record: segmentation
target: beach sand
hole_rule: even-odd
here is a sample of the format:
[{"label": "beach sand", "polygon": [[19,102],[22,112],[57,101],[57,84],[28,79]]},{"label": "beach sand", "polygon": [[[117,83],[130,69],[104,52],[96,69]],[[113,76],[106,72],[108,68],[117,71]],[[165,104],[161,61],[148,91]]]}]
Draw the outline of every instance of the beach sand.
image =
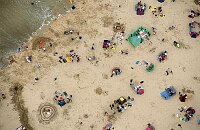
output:
[{"label": "beach sand", "polygon": [[[127,0],[82,0],[77,2],[76,9],[69,13],[62,16],[51,24],[49,28],[44,31],[42,37],[50,38],[53,47],[47,49],[45,52],[41,50],[32,50],[32,45],[34,38],[27,43],[29,48],[13,56],[14,62],[0,72],[0,92],[6,94],[6,99],[1,100],[0,105],[0,130],[14,130],[22,124],[32,129],[37,130],[102,130],[103,126],[108,123],[108,119],[113,117],[104,115],[105,112],[112,113],[109,106],[113,101],[122,96],[130,96],[134,98],[133,106],[122,113],[115,114],[112,120],[115,130],[144,130],[149,122],[158,130],[168,130],[172,129],[179,130],[199,130],[200,126],[196,123],[200,117],[200,88],[199,90],[200,82],[200,57],[200,38],[192,39],[189,35],[188,24],[192,21],[188,17],[190,10],[200,8],[191,0],[181,0],[174,2],[166,1],[162,4],[154,0],[144,0],[148,7],[152,5],[157,7],[162,6],[165,17],[157,17],[153,16],[152,12],[147,8],[144,16],[137,16],[134,7],[137,1]],[[131,32],[137,29],[141,25],[147,27],[152,32],[151,27],[155,27],[157,34],[150,36],[151,45],[148,40],[138,47],[134,48],[125,40]],[[125,35],[121,45],[120,43],[115,51],[107,51],[103,50],[102,45],[103,40],[112,38],[114,34],[113,29],[113,24],[117,22],[121,23],[125,25]],[[168,100],[164,100],[160,95],[163,90],[171,85],[175,86],[178,92],[185,88],[195,92],[190,99],[184,103],[180,102],[178,94],[172,97]],[[48,122],[44,122],[39,119],[39,110],[40,104],[50,103],[56,107],[56,113],[52,120]],[[53,100],[55,91],[62,90],[73,95],[73,102],[62,107],[56,104]],[[177,109],[183,106],[191,106],[197,111],[189,122],[180,122],[175,115],[180,112]],[[58,63],[59,56],[68,54],[73,48],[81,58],[80,62],[66,63]],[[142,95],[138,95],[130,88],[129,83],[130,79],[137,81],[144,81],[143,87],[146,92]],[[154,63],[155,69],[151,72],[146,72],[145,67],[134,64],[138,60]],[[164,50],[168,50],[168,59],[161,64],[157,59],[157,55]],[[110,77],[111,73],[112,67],[120,67],[122,71],[121,75]],[[173,47],[173,41],[177,41],[185,44],[190,47],[186,49]],[[64,31],[72,29],[80,35],[81,39],[78,38],[76,33],[64,35]],[[33,55],[33,61],[29,63],[25,61],[25,57],[29,55]],[[98,62],[94,61],[88,61],[87,57],[95,55]],[[128,49],[129,55],[122,55],[120,50]],[[173,74],[165,75],[167,68],[173,69]],[[168,29],[172,25],[176,27],[173,31]],[[156,46],[154,53],[149,51]],[[35,84],[35,77],[40,79]],[[93,42],[95,50],[91,50]],[[200,22],[199,17],[194,20]],[[182,129],[177,125],[181,123]],[[59,53],[54,57],[54,52]],[[98,93],[96,90],[103,91]],[[164,37],[165,41],[161,41]],[[17,86],[18,90],[14,90]],[[57,80],[53,80],[57,77]]]}]

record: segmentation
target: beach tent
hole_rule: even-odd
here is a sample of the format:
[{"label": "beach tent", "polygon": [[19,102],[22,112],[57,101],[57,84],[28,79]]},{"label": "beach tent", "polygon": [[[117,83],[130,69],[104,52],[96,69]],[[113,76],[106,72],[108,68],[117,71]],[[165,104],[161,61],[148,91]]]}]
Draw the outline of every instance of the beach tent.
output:
[{"label": "beach tent", "polygon": [[142,26],[140,26],[140,27],[129,35],[128,38],[129,43],[130,43],[135,47],[139,46],[144,40],[144,39],[149,37],[150,35],[150,33],[147,28],[146,28]]}]

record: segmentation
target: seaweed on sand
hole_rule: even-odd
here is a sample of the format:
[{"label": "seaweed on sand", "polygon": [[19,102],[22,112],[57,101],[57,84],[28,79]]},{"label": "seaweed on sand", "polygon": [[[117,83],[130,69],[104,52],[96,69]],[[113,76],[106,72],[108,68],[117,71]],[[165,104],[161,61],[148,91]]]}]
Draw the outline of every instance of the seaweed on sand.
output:
[{"label": "seaweed on sand", "polygon": [[22,94],[23,86],[19,83],[14,83],[12,87],[10,88],[10,92],[12,96],[12,102],[15,106],[15,108],[19,113],[20,121],[23,126],[28,130],[33,130],[33,129],[29,123],[28,113],[28,109],[24,107],[24,101],[22,99]]}]

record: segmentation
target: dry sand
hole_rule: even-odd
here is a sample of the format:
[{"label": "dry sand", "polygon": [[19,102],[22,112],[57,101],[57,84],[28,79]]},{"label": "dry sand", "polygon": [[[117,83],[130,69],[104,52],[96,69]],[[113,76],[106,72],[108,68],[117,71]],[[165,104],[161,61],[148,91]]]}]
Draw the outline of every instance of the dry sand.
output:
[{"label": "dry sand", "polygon": [[[147,9],[144,16],[137,16],[133,8],[137,1],[129,0],[82,0],[77,2],[77,8],[73,11],[61,17],[51,24],[48,30],[43,33],[42,37],[51,38],[53,47],[45,52],[31,49],[32,41],[28,42],[29,48],[26,50],[13,56],[15,62],[0,72],[0,92],[6,94],[6,99],[0,101],[0,130],[15,130],[22,123],[30,129],[39,130],[101,130],[103,126],[107,123],[108,117],[104,116],[104,112],[111,113],[109,105],[116,99],[122,96],[130,96],[135,98],[133,107],[120,114],[116,114],[113,123],[115,130],[144,130],[147,123],[151,123],[155,126],[156,130],[169,130],[171,129],[180,130],[181,128],[177,126],[180,123],[182,125],[182,130],[199,130],[200,126],[197,123],[197,119],[200,119],[200,88],[200,66],[200,38],[191,39],[188,33],[188,23],[192,20],[187,17],[189,13],[190,9],[198,9],[199,7],[193,3],[193,0],[177,0],[174,3],[169,0],[161,4],[155,0],[143,1],[148,5],[159,6],[163,7],[163,11],[166,17],[154,17],[149,9]],[[151,30],[151,26],[157,28],[157,34],[150,37],[151,44],[145,43],[134,49],[126,40],[127,36],[141,24]],[[125,36],[122,43],[118,46],[116,52],[102,50],[102,43],[104,39],[111,39],[113,35],[113,23],[119,22],[125,25]],[[183,103],[178,100],[178,94],[168,100],[161,99],[160,92],[170,85],[174,85],[178,92],[185,88],[194,91],[190,100]],[[56,115],[48,124],[39,120],[38,108],[45,103],[51,103],[57,108]],[[73,95],[73,102],[62,107],[58,107],[53,100],[55,90],[64,90]],[[185,105],[194,107],[196,111],[195,115],[189,122],[179,122],[175,115],[180,107]],[[58,63],[59,55],[65,55],[73,48],[81,57],[80,63]],[[129,80],[132,78],[137,81],[143,80],[144,84],[145,94],[140,96],[133,92],[129,86]],[[145,60],[155,64],[155,70],[148,74],[143,67],[135,64],[136,60]],[[169,51],[168,58],[164,63],[158,63],[157,58],[158,52],[165,50]],[[70,39],[78,36],[75,34],[64,36],[63,31],[73,29],[79,32],[82,39],[77,38],[73,41]],[[179,41],[190,46],[190,49],[179,49],[173,46],[173,41]],[[122,75],[111,77],[111,69],[116,66],[122,68]],[[88,61],[86,57],[94,55],[97,57],[98,63]],[[33,62],[29,63],[25,62],[25,58],[28,54],[33,56]],[[165,70],[170,67],[173,71],[173,75],[165,76]],[[122,55],[119,51],[124,49],[128,49],[129,55]],[[174,25],[176,29],[169,31],[168,27]],[[148,52],[152,47],[156,47],[155,52]],[[94,42],[95,50],[91,52],[91,47]],[[35,76],[39,78],[38,82],[34,83]],[[20,86],[19,90],[14,90],[15,86]],[[96,93],[97,87],[102,93]],[[53,52],[58,52],[58,55],[54,56]],[[105,53],[111,55],[107,58]],[[196,21],[200,22],[198,17]],[[160,41],[165,38],[164,42]],[[53,80],[57,77],[56,81]]]}]

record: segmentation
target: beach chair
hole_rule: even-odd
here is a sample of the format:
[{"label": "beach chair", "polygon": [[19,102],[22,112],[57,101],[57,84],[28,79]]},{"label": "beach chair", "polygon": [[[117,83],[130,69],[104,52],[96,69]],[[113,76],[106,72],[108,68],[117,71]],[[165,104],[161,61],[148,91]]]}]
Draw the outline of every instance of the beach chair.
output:
[{"label": "beach chair", "polygon": [[164,89],[166,90],[160,93],[162,97],[166,100],[168,100],[170,97],[175,95],[176,94],[176,90],[172,85],[171,87]]}]

